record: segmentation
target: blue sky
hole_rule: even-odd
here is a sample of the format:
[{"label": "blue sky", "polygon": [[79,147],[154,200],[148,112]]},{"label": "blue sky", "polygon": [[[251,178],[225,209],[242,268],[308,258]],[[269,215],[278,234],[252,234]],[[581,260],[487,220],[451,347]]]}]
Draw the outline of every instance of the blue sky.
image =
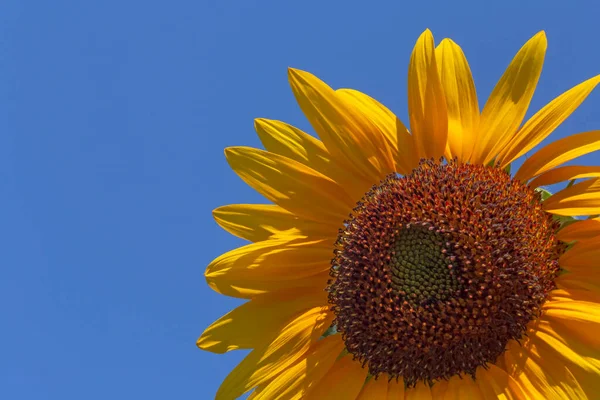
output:
[{"label": "blue sky", "polygon": [[[0,332],[0,397],[10,399],[212,399],[221,381],[244,354],[215,355],[197,350],[194,342],[205,327],[240,302],[215,294],[204,284],[203,269],[214,257],[243,243],[214,224],[210,210],[222,204],[261,202],[261,198],[228,169],[222,148],[232,145],[260,146],[253,130],[253,117],[280,119],[310,131],[288,87],[286,73],[288,65],[311,71],[335,87],[353,87],[380,99],[406,121],[406,80],[408,59],[416,38],[428,26],[438,40],[449,36],[462,46],[469,60],[482,104],[517,49],[538,30],[547,30],[549,46],[542,78],[530,109],[536,110],[561,92],[600,72],[598,2],[528,1],[377,2],[353,1],[114,1],[4,1],[0,7],[0,187],[2,191],[0,308],[3,322]],[[598,90],[552,137],[600,128],[600,94]],[[583,164],[600,163],[599,155],[584,157]]]}]

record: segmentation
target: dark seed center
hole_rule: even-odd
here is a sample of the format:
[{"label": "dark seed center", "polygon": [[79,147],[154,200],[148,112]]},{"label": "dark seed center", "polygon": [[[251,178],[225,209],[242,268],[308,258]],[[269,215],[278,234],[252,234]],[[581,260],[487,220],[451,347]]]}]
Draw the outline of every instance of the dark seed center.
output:
[{"label": "dark seed center", "polygon": [[477,368],[496,362],[510,340],[519,340],[525,332],[527,324],[538,317],[559,270],[558,259],[565,248],[555,237],[557,225],[542,209],[540,196],[521,182],[515,181],[503,170],[486,166],[447,164],[423,161],[411,174],[403,177],[391,175],[365,195],[346,222],[338,237],[328,290],[331,307],[336,316],[334,323],[344,339],[347,351],[364,364],[375,378],[385,373],[388,378],[402,378],[407,386],[412,386],[421,381],[429,383],[463,374],[474,376]]},{"label": "dark seed center", "polygon": [[391,272],[391,285],[403,299],[414,305],[421,305],[432,304],[446,299],[457,292],[459,284],[453,270],[452,260],[456,257],[451,256],[448,249],[449,245],[440,232],[436,232],[434,228],[420,225],[410,225],[400,230],[393,249],[390,266]]}]

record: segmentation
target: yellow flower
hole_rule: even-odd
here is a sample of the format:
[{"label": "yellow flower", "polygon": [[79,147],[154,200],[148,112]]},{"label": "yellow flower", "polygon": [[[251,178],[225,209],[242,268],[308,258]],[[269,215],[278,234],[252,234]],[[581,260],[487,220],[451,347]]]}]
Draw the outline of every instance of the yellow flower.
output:
[{"label": "yellow flower", "polygon": [[[600,219],[581,217],[600,213],[600,167],[561,166],[577,157],[600,149],[600,131],[582,132],[540,148],[511,176],[506,167],[539,144],[575,110],[600,81],[599,75],[563,93],[522,124],[541,72],[547,43],[543,31],[531,38],[516,55],[480,112],[469,66],[459,45],[446,38],[436,47],[431,32],[425,31],[419,38],[410,59],[408,85],[410,132],[388,108],[363,93],[348,89],[334,90],[308,72],[291,69],[288,74],[293,93],[320,140],[280,121],[257,119],[255,127],[266,150],[243,147],[227,148],[225,154],[230,165],[241,178],[274,204],[224,206],[213,211],[216,222],[230,233],[253,242],[216,258],[204,273],[211,288],[221,294],[250,300],[209,326],[196,343],[201,349],[221,353],[236,349],[253,349],[225,380],[215,397],[232,400],[252,390],[251,399],[588,399],[600,397],[600,274],[595,270],[600,256]],[[538,187],[578,179],[585,179],[550,196]]]}]

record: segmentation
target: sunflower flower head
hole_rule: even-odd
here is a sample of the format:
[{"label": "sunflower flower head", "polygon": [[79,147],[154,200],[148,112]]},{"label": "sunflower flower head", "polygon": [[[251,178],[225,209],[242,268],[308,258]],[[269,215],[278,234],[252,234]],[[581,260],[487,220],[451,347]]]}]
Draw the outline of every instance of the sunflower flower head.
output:
[{"label": "sunflower flower head", "polygon": [[[409,62],[408,86],[409,130],[387,107],[361,92],[347,89],[335,90],[308,72],[290,69],[289,78],[293,93],[319,139],[280,121],[257,119],[254,126],[266,150],[238,147],[226,149],[227,160],[237,174],[272,204],[237,204],[217,208],[213,214],[219,226],[251,243],[220,256],[209,265],[205,274],[209,286],[219,293],[249,300],[208,327],[197,342],[200,348],[219,353],[237,349],[252,350],[221,384],[217,399],[234,399],[252,390],[251,399],[492,399],[593,399],[600,390],[600,274],[595,271],[600,249],[600,188],[600,166],[562,165],[577,157],[600,149],[600,130],[576,134],[544,146],[529,157],[512,176],[509,165],[536,147],[579,106],[600,81],[597,75],[562,94],[522,123],[541,73],[547,42],[543,31],[535,35],[517,53],[480,112],[470,68],[460,46],[446,38],[436,46],[430,30],[419,36]],[[540,187],[567,181],[571,184],[554,195]]]}]

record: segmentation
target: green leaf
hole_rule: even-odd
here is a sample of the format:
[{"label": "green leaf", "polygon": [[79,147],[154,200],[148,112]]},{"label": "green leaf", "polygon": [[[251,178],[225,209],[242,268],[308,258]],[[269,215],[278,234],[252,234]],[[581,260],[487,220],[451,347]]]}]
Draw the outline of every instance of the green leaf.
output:
[{"label": "green leaf", "polygon": [[335,325],[331,325],[323,334],[321,337],[321,339],[325,338],[326,337],[337,333],[337,326]]},{"label": "green leaf", "polygon": [[552,193],[546,189],[545,189],[541,187],[535,189],[536,192],[540,192],[541,194],[541,200],[544,201],[551,197],[552,195]]}]

